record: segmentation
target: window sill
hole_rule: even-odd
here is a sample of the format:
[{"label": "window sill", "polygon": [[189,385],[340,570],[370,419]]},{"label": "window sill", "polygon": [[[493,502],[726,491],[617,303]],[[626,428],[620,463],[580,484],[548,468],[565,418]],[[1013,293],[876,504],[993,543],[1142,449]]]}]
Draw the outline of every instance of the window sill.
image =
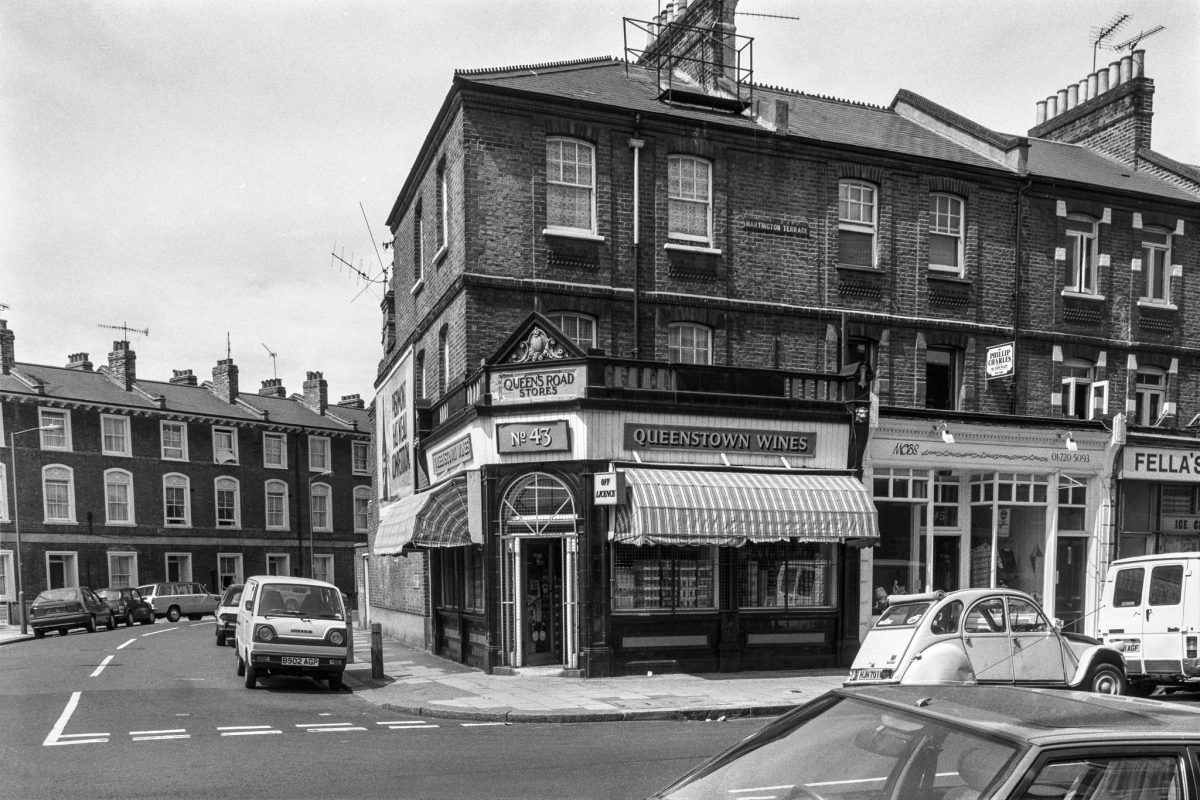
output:
[{"label": "window sill", "polygon": [[836,265],[837,269],[846,271],[866,273],[867,274],[883,274],[883,270],[875,266],[857,265],[838,262]]},{"label": "window sill", "polygon": [[424,277],[423,277],[415,283],[413,285],[410,289],[410,295],[415,296],[420,293],[423,289],[424,285]]},{"label": "window sill", "polygon": [[605,237],[599,235],[589,231],[578,229],[549,226],[543,229],[542,234],[544,236],[574,239],[598,242],[605,242]]},{"label": "window sill", "polygon": [[266,469],[287,470],[287,464],[279,465],[281,464],[265,464],[262,466]]},{"label": "window sill", "polygon": [[1174,312],[1178,311],[1178,307],[1173,303],[1147,298],[1139,298],[1137,304],[1139,308],[1146,308],[1159,310],[1169,312]]},{"label": "window sill", "polygon": [[106,521],[105,526],[109,527],[130,528],[137,527],[137,523],[132,521],[124,522],[119,522]]},{"label": "window sill", "polygon": [[1106,300],[1106,296],[1098,293],[1086,293],[1064,288],[1061,291],[1061,297],[1077,300],[1101,303]]},{"label": "window sill", "polygon": [[76,525],[79,523],[74,519],[65,519],[45,518],[42,524],[51,525]]},{"label": "window sill", "polygon": [[107,457],[126,458],[130,458],[132,453],[122,452],[115,452],[103,451],[102,455]]},{"label": "window sill", "polygon": [[698,245],[688,244],[680,242],[668,241],[664,246],[664,250],[697,253],[711,255],[722,255],[722,250],[703,245]]},{"label": "window sill", "polygon": [[928,279],[967,284],[971,283],[970,279],[965,278],[962,271],[955,269],[942,269],[931,265],[928,269]]}]

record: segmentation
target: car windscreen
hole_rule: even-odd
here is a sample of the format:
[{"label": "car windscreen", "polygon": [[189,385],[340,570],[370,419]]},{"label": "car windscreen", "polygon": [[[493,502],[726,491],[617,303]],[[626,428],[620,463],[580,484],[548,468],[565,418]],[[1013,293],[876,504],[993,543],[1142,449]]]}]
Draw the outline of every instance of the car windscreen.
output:
[{"label": "car windscreen", "polygon": [[242,586],[230,587],[226,589],[221,601],[220,605],[225,606],[232,606],[236,605],[240,602],[242,594]]},{"label": "car windscreen", "polygon": [[46,590],[38,594],[34,601],[35,603],[42,602],[57,602],[78,600],[78,590],[73,588],[64,588],[60,589]]},{"label": "car windscreen", "polygon": [[785,716],[704,765],[655,797],[671,800],[700,800],[704,798],[820,798],[824,799],[878,797],[888,788],[890,798],[922,798],[976,796],[997,782],[1017,753],[1017,748],[923,716],[855,699],[830,698]]},{"label": "car windscreen", "polygon": [[261,616],[270,616],[274,615],[332,619],[343,619],[343,612],[339,591],[335,588],[302,584],[270,583],[262,586],[258,596],[256,613]]},{"label": "car windscreen", "polygon": [[875,628],[891,628],[905,626],[913,626],[920,622],[925,613],[931,605],[930,600],[920,602],[911,602],[892,605],[885,609],[875,624]]}]

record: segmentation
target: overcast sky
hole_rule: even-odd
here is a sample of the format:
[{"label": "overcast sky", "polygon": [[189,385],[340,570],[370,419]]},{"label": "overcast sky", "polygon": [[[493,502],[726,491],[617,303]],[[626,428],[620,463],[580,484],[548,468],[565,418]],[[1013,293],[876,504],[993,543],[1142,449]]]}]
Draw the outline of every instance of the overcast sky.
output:
[{"label": "overcast sky", "polygon": [[[142,379],[167,380],[174,369],[192,369],[204,381],[229,344],[245,392],[276,375],[295,393],[310,369],[324,372],[332,401],[355,392],[370,400],[380,349],[379,286],[366,284],[330,256],[334,250],[371,277],[379,276],[386,218],[456,70],[623,55],[623,17],[650,18],[658,0],[474,0],[0,0],[0,304],[16,339],[17,361],[64,366],[70,353],[87,352],[99,367],[121,334],[105,324],[150,330],[130,335]],[[1021,134],[1034,124],[1035,103],[1093,71],[1092,34],[1123,11],[1131,16],[1111,42],[1163,24],[1166,30],[1144,40],[1147,75],[1155,80],[1153,147],[1178,160],[1200,165],[1200,4],[1193,0],[740,0],[737,32],[754,38],[754,78],[760,83],[884,106],[904,87],[995,130]],[[1096,63],[1105,65],[1120,55],[1101,48]]]}]

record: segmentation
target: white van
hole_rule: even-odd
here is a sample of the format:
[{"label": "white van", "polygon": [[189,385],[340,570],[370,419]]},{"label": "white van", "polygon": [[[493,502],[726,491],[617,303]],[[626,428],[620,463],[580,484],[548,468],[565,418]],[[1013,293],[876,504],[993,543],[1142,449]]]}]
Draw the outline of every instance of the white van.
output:
[{"label": "white van", "polygon": [[243,677],[246,688],[255,688],[258,679],[279,675],[306,676],[326,680],[331,690],[339,691],[349,655],[349,628],[341,594],[336,586],[322,581],[295,577],[259,575],[249,578],[245,583],[237,616],[235,643],[237,654],[237,674]]},{"label": "white van", "polygon": [[1181,686],[1190,682],[1200,682],[1200,659],[1197,654],[1200,637],[1200,552],[1182,552],[1124,558],[1112,562],[1107,574],[1098,620],[1098,636],[1107,644],[1123,652],[1131,692],[1149,693],[1157,686]]}]

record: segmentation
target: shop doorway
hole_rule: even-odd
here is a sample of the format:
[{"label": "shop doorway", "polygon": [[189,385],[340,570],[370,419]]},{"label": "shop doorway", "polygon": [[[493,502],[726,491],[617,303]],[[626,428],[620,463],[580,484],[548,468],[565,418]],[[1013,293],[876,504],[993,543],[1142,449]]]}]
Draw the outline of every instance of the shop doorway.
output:
[{"label": "shop doorway", "polygon": [[1058,537],[1057,544],[1054,615],[1063,621],[1063,630],[1078,633],[1084,633],[1084,598],[1086,582],[1086,563],[1088,539],[1084,537]]},{"label": "shop doorway", "polygon": [[525,665],[531,666],[562,663],[563,608],[562,603],[562,539],[525,539],[522,549],[520,586],[524,592],[521,634]]},{"label": "shop doorway", "polygon": [[935,535],[933,541],[933,589],[949,592],[961,588],[960,581],[961,537],[957,535]]}]

